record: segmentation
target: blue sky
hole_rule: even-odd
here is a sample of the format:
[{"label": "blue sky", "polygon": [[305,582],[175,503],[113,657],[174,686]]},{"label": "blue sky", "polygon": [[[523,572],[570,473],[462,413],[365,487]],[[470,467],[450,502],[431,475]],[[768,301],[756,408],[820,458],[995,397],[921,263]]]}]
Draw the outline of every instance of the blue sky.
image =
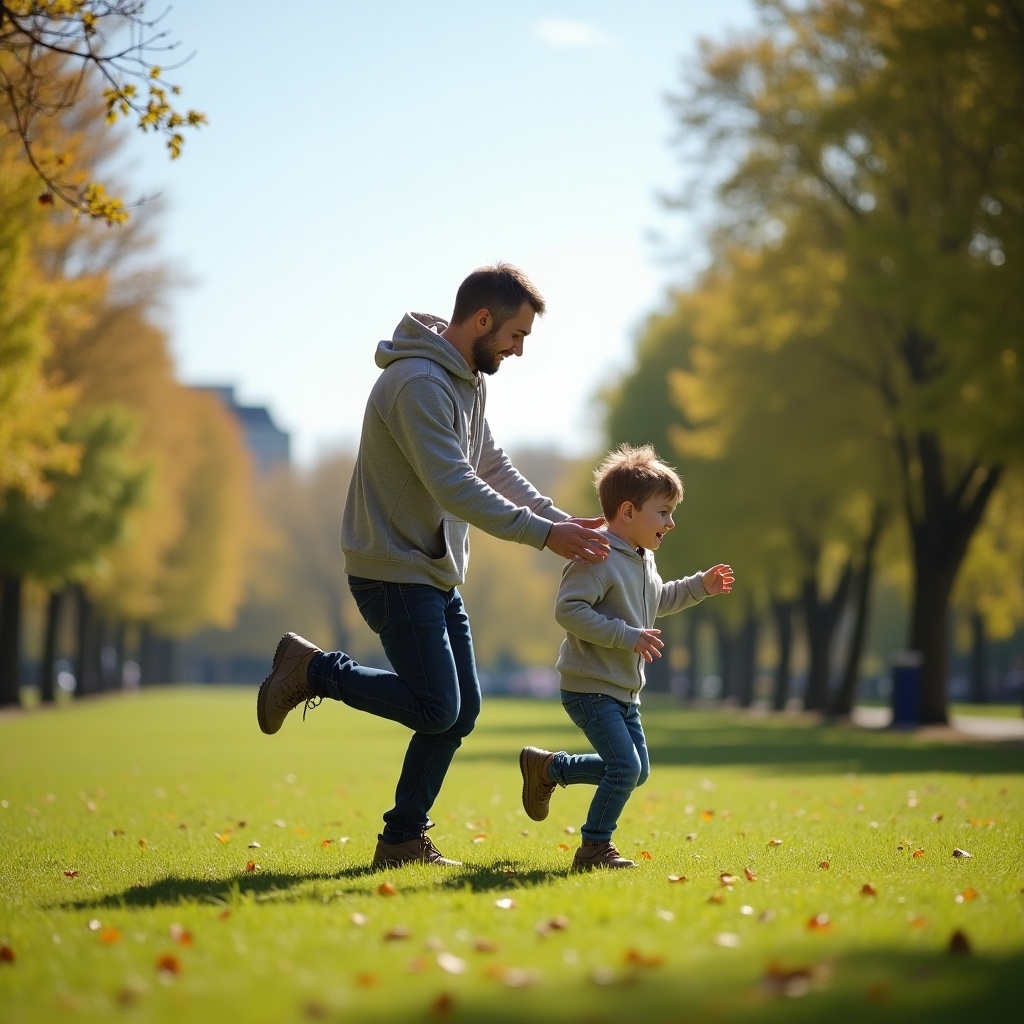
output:
[{"label": "blue sky", "polygon": [[376,377],[373,350],[409,309],[449,316],[457,285],[473,267],[501,258],[523,267],[547,299],[548,314],[537,322],[522,359],[507,361],[491,383],[488,416],[497,440],[507,448],[550,443],[573,455],[593,451],[601,442],[592,407],[595,393],[629,364],[636,329],[687,267],[668,261],[671,249],[699,250],[699,239],[684,216],[666,212],[656,198],[681,180],[666,94],[679,89],[683,64],[694,60],[700,35],[721,41],[755,21],[751,0],[519,0],[418,0],[312,0],[294,7],[239,0],[179,0],[161,23],[193,59],[166,77],[182,87],[181,105],[205,111],[210,126],[189,135],[182,158],[171,164],[154,136],[133,138],[129,181],[134,192],[162,192],[166,209],[159,222],[159,251],[191,284],[175,292],[167,320],[180,378],[189,384],[232,383],[241,402],[268,405],[278,425],[290,432],[297,461],[307,465],[333,447],[356,441],[366,395]]}]

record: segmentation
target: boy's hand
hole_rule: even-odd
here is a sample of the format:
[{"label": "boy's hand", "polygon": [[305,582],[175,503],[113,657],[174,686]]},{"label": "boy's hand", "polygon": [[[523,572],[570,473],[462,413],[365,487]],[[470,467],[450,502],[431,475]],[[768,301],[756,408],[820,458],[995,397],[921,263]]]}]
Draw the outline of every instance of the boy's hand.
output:
[{"label": "boy's hand", "polygon": [[659,638],[661,631],[657,629],[644,629],[633,651],[642,655],[647,663],[651,663],[654,659],[662,657],[661,650],[665,645]]},{"label": "boy's hand", "polygon": [[728,564],[718,564],[702,573],[702,582],[706,593],[710,596],[731,592],[735,579],[733,569]]}]

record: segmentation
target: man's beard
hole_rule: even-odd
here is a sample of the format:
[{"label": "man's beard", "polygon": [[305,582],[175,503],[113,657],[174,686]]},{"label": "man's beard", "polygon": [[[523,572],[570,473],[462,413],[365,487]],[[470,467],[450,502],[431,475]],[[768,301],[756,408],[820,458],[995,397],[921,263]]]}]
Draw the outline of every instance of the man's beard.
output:
[{"label": "man's beard", "polygon": [[497,335],[498,328],[494,327],[485,334],[475,339],[472,348],[472,354],[475,370],[490,375],[494,374],[500,366],[501,358],[493,342]]}]

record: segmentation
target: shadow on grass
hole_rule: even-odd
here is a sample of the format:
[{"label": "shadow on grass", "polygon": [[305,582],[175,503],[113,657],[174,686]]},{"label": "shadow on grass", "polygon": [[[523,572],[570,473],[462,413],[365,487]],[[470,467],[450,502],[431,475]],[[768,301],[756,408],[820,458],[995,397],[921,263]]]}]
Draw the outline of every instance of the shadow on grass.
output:
[{"label": "shadow on grass", "polygon": [[[941,771],[973,775],[1021,773],[1024,769],[1024,745],[1018,740],[992,741],[969,739],[948,729],[910,733],[887,729],[869,729],[850,724],[819,725],[783,717],[755,718],[740,714],[713,714],[687,711],[653,702],[643,707],[643,720],[652,764],[702,767],[749,766],[780,773],[802,772],[902,774]],[[539,744],[580,753],[590,749],[585,737],[567,721],[559,705],[553,702],[549,721],[540,729],[533,725],[529,736],[519,726],[518,735],[523,744]],[[480,735],[516,733],[516,726],[504,722],[493,725],[481,723],[477,731]],[[472,736],[459,753],[459,760],[492,759],[494,754],[473,750]]]},{"label": "shadow on grass", "polygon": [[222,878],[199,879],[168,876],[147,885],[134,886],[122,892],[84,900],[62,902],[54,906],[67,910],[78,910],[151,908],[196,903],[231,907],[248,902],[310,902],[325,903],[344,895],[373,893],[379,885],[390,882],[403,893],[446,890],[481,892],[509,892],[545,884],[564,875],[565,871],[517,870],[504,863],[488,866],[465,866],[461,868],[439,868],[423,865],[377,870],[365,865],[333,871],[297,873],[271,872],[246,873]]}]

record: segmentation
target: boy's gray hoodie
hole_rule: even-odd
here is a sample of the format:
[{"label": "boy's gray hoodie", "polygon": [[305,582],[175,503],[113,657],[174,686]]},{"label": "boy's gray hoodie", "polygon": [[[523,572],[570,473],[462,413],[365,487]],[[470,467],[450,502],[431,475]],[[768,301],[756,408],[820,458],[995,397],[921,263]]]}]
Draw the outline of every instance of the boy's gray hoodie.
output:
[{"label": "boy's gray hoodie", "polygon": [[469,556],[468,523],[500,538],[543,547],[552,523],[571,518],[525,480],[493,441],[485,417],[486,381],[440,333],[449,326],[446,320],[425,314],[407,313],[396,329],[392,340],[378,343],[375,360],[383,370],[371,391],[364,414],[360,444],[343,516],[341,542],[347,574],[388,582],[424,583],[446,590],[463,583]]},{"label": "boy's gray hoodie", "polygon": [[614,534],[607,533],[611,548],[608,556],[602,563],[568,562],[564,568],[556,600],[555,618],[567,632],[557,659],[561,690],[604,694],[626,703],[639,703],[639,694],[645,683],[643,656],[634,651],[642,630],[653,628],[656,618],[679,611],[706,598],[701,573],[665,584],[660,578],[651,551],[638,551]]}]

